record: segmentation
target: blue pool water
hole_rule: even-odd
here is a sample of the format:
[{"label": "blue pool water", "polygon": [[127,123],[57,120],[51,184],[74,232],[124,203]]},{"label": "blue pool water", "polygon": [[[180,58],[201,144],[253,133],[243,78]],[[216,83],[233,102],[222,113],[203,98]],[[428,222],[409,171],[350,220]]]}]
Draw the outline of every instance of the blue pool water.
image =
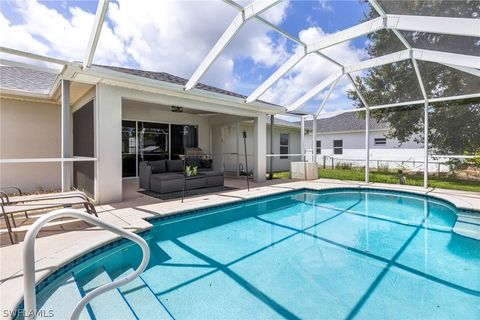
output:
[{"label": "blue pool water", "polygon": [[[345,189],[325,192],[303,190],[233,205],[210,209],[197,213],[154,221],[154,228],[145,234],[152,252],[151,261],[146,271],[132,283],[94,299],[82,315],[82,319],[380,319],[478,319],[480,312],[480,242],[454,234],[452,228],[456,219],[455,208],[444,201],[402,193]],[[141,258],[139,247],[130,243],[121,243],[69,269],[39,291],[38,302],[40,310],[53,310],[54,319],[66,319],[81,296],[98,286],[130,272],[137,267]]]}]

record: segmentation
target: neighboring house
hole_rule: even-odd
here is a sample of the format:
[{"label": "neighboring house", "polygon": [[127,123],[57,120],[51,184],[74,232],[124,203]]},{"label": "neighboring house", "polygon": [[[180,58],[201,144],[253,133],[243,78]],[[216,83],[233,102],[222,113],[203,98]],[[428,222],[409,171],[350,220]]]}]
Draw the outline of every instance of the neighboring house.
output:
[{"label": "neighboring house", "polygon": [[[317,156],[317,162],[322,164],[325,155],[327,164],[331,164],[331,157],[338,159],[334,163],[344,162],[348,162],[358,166],[364,166],[366,140],[365,129],[365,119],[357,113],[349,112],[332,117],[317,120],[317,135],[315,144]],[[404,161],[404,165],[411,168],[416,167],[424,160],[424,153],[423,144],[417,143],[413,137],[404,143],[400,143],[396,139],[387,137],[391,127],[388,122],[379,122],[374,119],[370,119],[369,141],[370,153],[370,159],[377,162],[371,165],[376,166],[379,162],[390,163],[390,168],[399,167]],[[307,159],[311,159],[312,149],[312,121],[306,120],[305,125],[307,133],[305,137],[305,147],[307,155]]]},{"label": "neighboring house", "polygon": [[[183,153],[183,128],[188,126],[187,147],[198,147],[213,157],[214,169],[231,171],[235,176],[240,164],[245,168],[242,131],[247,131],[247,153],[249,157],[248,167],[257,182],[265,179],[268,163],[266,154],[269,150],[269,115],[283,113],[287,110],[283,107],[260,101],[245,103],[245,96],[199,83],[193,90],[185,91],[184,86],[188,80],[165,73],[96,65],[83,70],[80,63],[67,63],[59,75],[45,71],[40,67],[30,69],[0,66],[0,169],[1,185],[19,185],[28,191],[76,187],[91,192],[98,203],[110,203],[122,200],[122,178],[137,175],[139,161],[167,158],[176,158]],[[274,131],[274,152],[300,153],[299,140],[299,130],[287,123],[279,122]],[[281,158],[274,164],[276,170],[287,170],[289,159]]]}]

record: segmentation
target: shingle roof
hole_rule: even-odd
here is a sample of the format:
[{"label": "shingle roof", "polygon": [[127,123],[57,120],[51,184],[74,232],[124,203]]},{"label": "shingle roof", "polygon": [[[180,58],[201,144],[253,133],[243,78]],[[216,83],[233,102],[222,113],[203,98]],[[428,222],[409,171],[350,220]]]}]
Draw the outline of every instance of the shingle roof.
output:
[{"label": "shingle roof", "polygon": [[[143,77],[146,78],[172,83],[180,85],[185,85],[188,81],[187,79],[163,72],[159,72],[147,71],[136,69],[118,67],[114,66],[98,65],[97,66],[120,72]],[[247,97],[236,93],[200,83],[195,86],[199,89],[231,96],[245,99]]]},{"label": "shingle roof", "polygon": [[[113,66],[97,65],[99,67],[106,68],[115,71],[129,74],[151,79],[156,80],[167,82],[184,86],[188,81],[187,79],[163,72],[159,72],[147,71],[136,69],[117,67]],[[198,89],[216,93],[239,98],[246,99],[246,96],[233,92],[216,87],[200,83],[199,83],[194,87]],[[273,106],[279,106],[274,104],[267,102],[259,100],[260,102],[272,105]]]},{"label": "shingle roof", "polygon": [[19,90],[33,93],[48,94],[50,90],[53,86],[57,76],[56,74],[16,67],[4,66],[0,66],[0,87],[3,89]]},{"label": "shingle roof", "polygon": [[[0,84],[1,88],[25,91],[37,93],[48,93],[56,78],[55,74],[16,67],[4,66],[0,66],[1,79]],[[185,85],[188,80],[165,72],[157,72],[103,65],[95,65],[98,67],[146,78],[181,85]],[[195,86],[198,89],[224,95],[244,99],[247,97],[246,96],[233,92],[219,88],[200,83]],[[273,104],[263,101],[259,101],[263,103],[279,107],[278,105]]]},{"label": "shingle roof", "polygon": [[[293,122],[278,118],[279,117],[275,117],[274,124],[274,126],[277,125],[287,126],[290,127],[300,128],[300,122]],[[270,117],[271,116],[267,115],[267,119],[266,121],[268,126],[270,123]]]},{"label": "shingle roof", "polygon": [[[322,132],[324,133],[329,132],[350,131],[365,130],[365,120],[362,116],[355,112],[348,112],[333,117],[320,119],[317,120],[317,132]],[[379,122],[374,119],[370,119],[370,129],[388,129],[389,127],[388,122]],[[312,128],[312,120],[305,121],[305,128]]]}]

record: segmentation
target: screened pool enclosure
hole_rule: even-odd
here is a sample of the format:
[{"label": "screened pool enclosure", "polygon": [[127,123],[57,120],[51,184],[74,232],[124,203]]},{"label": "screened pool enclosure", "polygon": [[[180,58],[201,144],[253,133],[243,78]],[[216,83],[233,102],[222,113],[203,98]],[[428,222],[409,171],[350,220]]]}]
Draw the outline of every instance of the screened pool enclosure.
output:
[{"label": "screened pool enclosure", "polygon": [[[480,152],[480,69],[480,1],[359,1],[358,5],[366,8],[364,18],[339,31],[324,32],[308,38],[305,31],[313,31],[315,24],[301,31],[292,24],[293,19],[312,19],[290,12],[288,1],[275,0],[255,1],[248,3],[225,0],[220,5],[230,8],[229,24],[198,65],[184,87],[185,92],[192,92],[202,79],[208,82],[219,58],[233,47],[239,49],[239,42],[248,39],[249,25],[262,26],[279,43],[283,43],[289,56],[269,68],[267,78],[256,77],[255,69],[249,76],[253,83],[243,102],[248,105],[260,101],[279,105],[278,114],[297,118],[301,123],[301,158],[305,158],[305,149],[310,149],[310,161],[318,161],[317,120],[344,113],[355,113],[365,121],[364,140],[359,146],[362,150],[362,159],[357,159],[364,168],[364,180],[369,183],[370,171],[380,159],[371,159],[372,133],[371,121],[385,121],[391,124],[390,135],[400,143],[414,139],[423,149],[423,159],[415,165],[423,172],[423,185],[428,188],[429,174],[438,170],[435,160],[442,159],[451,164],[468,162],[475,166]],[[55,73],[60,80],[80,64],[69,61],[9,47],[9,43],[1,43],[1,64]],[[102,28],[108,28],[118,13],[118,3],[111,4],[106,0],[99,0],[94,21],[80,66],[81,71],[95,73],[94,65],[97,46],[102,46]],[[360,54],[354,59],[341,48],[350,48],[354,41],[365,44]],[[312,121],[311,133],[313,138],[311,148],[305,146],[305,121]],[[280,6],[285,8],[282,20],[272,18],[272,12]],[[306,82],[302,82],[300,77],[307,69],[313,76]],[[297,92],[283,99],[281,93],[291,90]],[[51,95],[55,89],[53,85],[42,94]],[[141,35],[134,35],[129,41],[140,40]],[[185,57],[189,57],[189,47],[184,47]],[[94,157],[75,161],[95,161]],[[216,21],[202,21],[211,25]],[[271,154],[266,157],[275,157],[280,155]],[[63,157],[69,156],[62,150]],[[312,78],[317,82],[312,86]],[[142,59],[141,53],[136,59]]]}]

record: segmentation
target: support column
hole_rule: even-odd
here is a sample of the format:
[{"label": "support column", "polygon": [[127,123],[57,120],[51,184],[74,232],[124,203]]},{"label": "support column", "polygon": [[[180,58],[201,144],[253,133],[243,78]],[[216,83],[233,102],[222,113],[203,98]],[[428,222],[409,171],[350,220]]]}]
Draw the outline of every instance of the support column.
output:
[{"label": "support column", "polygon": [[316,145],[317,135],[317,117],[314,113],[312,116],[312,162],[317,163]]},{"label": "support column", "polygon": [[236,124],[236,177],[240,177],[240,143],[242,135],[240,128],[240,121],[237,121]]},{"label": "support column", "polygon": [[122,106],[121,89],[99,83],[96,87],[96,97],[95,101],[96,115],[96,155],[97,159],[96,174],[96,190],[95,194],[96,202],[100,204],[104,204],[118,202],[122,200],[122,138]]},{"label": "support column", "polygon": [[269,157],[269,166],[270,164],[269,179],[272,180],[273,178],[273,168],[274,156],[273,158],[274,150],[273,141],[274,129],[273,131],[274,125],[274,116],[273,113],[270,117],[270,154],[273,155]]},{"label": "support column", "polygon": [[365,160],[365,182],[368,183],[369,181],[369,164],[370,160],[369,147],[369,129],[370,115],[370,111],[368,106],[366,106],[366,118],[365,125],[366,123],[365,134],[365,149],[366,153]]},{"label": "support column", "polygon": [[254,179],[255,182],[262,182],[266,180],[266,118],[263,114],[254,118],[254,135],[253,139],[254,153],[254,165],[253,169]]},{"label": "support column", "polygon": [[62,180],[61,178],[62,191],[65,192],[70,191],[72,182],[72,162],[65,162],[63,159],[71,157],[71,142],[70,99],[70,80],[62,80],[61,85],[61,91],[62,89],[61,98],[61,154],[62,160],[61,162]]},{"label": "support column", "polygon": [[305,156],[305,123],[304,116],[301,116],[301,130],[300,141],[300,145],[301,161],[306,161]]},{"label": "support column", "polygon": [[428,107],[428,103],[426,100],[424,107],[424,188],[428,188],[428,133],[429,128]]}]

